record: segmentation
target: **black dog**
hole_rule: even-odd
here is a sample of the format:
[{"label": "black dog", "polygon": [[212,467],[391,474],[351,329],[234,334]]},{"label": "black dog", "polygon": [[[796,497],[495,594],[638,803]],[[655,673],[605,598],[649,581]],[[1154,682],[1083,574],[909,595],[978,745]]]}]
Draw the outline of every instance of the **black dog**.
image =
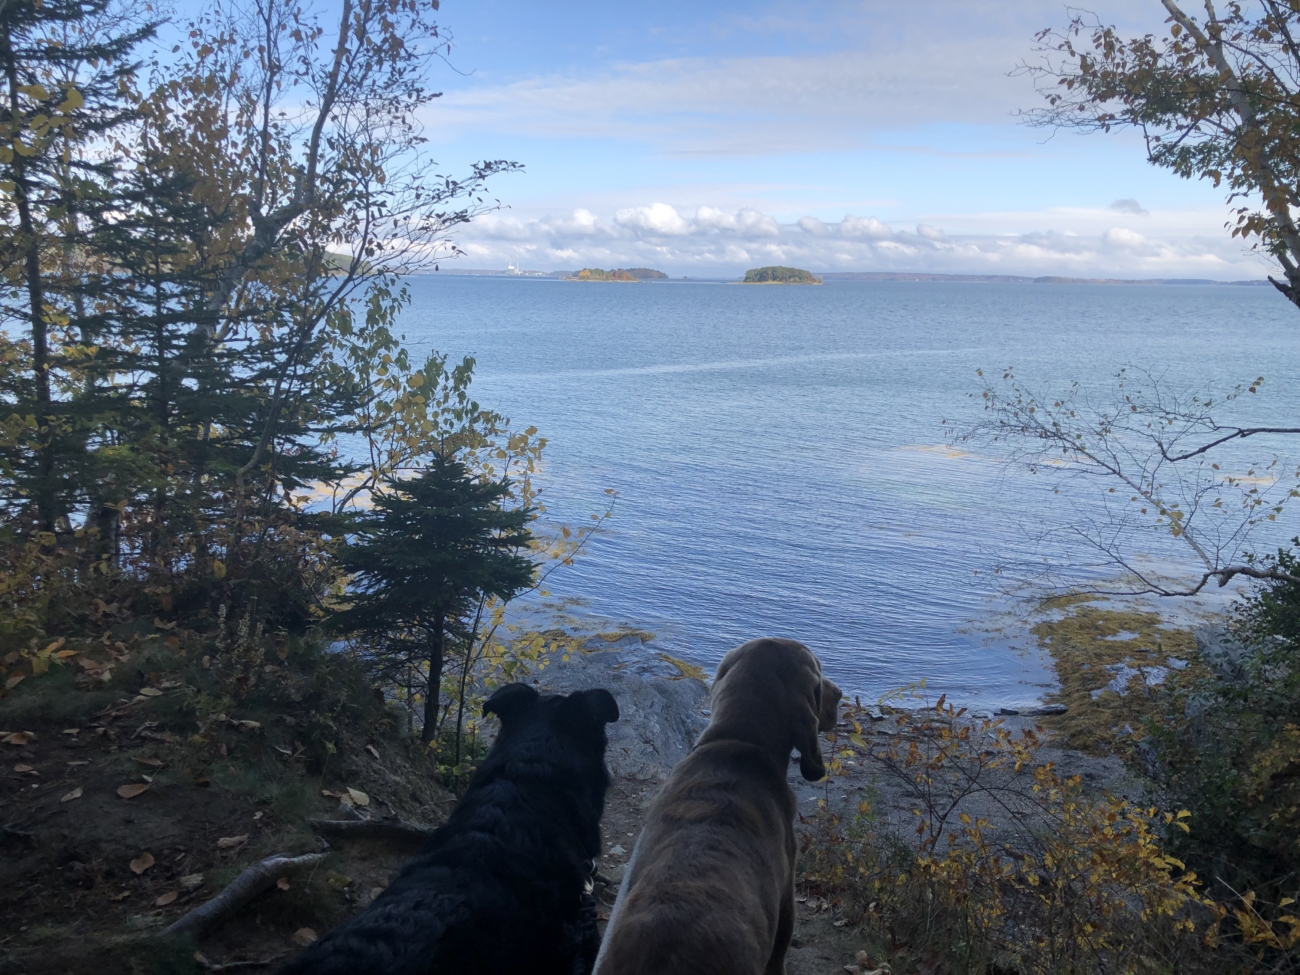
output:
[{"label": "black dog", "polygon": [[607,743],[605,724],[619,719],[617,703],[606,689],[581,690],[566,696],[543,696],[527,685],[513,683],[498,690],[483,707],[501,718],[501,733],[455,810],[422,851],[364,911],[310,946],[281,970],[281,975],[512,975],[585,975],[591,971],[599,946],[594,902],[584,887],[601,846],[599,826],[610,776],[603,761]]}]

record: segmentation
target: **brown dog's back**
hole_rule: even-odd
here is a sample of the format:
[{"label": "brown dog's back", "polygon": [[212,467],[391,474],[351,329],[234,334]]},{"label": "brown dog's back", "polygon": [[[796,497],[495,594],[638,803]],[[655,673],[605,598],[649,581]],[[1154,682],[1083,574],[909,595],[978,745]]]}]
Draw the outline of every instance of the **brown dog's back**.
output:
[{"label": "brown dog's back", "polygon": [[723,741],[700,746],[677,766],[671,782],[653,804],[627,873],[627,898],[620,899],[609,927],[619,924],[618,937],[609,940],[598,970],[626,975],[679,972],[715,975],[762,972],[771,950],[771,937],[779,923],[779,907],[769,893],[782,887],[795,851],[791,834],[788,849],[773,857],[772,838],[788,833],[795,803],[785,783],[785,767],[753,745]]},{"label": "brown dog's back", "polygon": [[691,754],[678,764],[660,796],[652,803],[621,889],[596,965],[598,975],[780,975],[794,925],[793,880],[796,851],[793,824],[797,806],[785,779],[792,749],[799,750],[801,772],[812,781],[824,775],[817,734],[834,726],[840,689],[822,677],[819,663],[806,647],[791,640],[754,640],[730,652],[719,665],[711,699],[712,719]]}]

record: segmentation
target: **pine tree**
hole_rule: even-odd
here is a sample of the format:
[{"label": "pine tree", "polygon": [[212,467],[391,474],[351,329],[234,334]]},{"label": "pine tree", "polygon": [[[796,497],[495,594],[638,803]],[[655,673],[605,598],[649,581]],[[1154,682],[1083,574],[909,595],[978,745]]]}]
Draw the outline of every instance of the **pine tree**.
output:
[{"label": "pine tree", "polygon": [[473,475],[461,461],[436,454],[428,466],[412,479],[386,481],[383,492],[375,493],[373,509],[353,515],[345,529],[351,538],[340,554],[340,562],[354,577],[350,606],[336,614],[332,623],[340,630],[377,639],[376,653],[409,665],[427,664],[423,741],[431,743],[437,729],[442,671],[450,640],[467,637],[466,619],[483,596],[509,600],[533,583],[535,565],[522,553],[533,539],[527,527],[535,509],[503,506],[514,495],[511,481],[489,481]]},{"label": "pine tree", "polygon": [[[131,25],[110,12],[110,0],[13,0],[0,5],[0,188],[10,218],[10,230],[0,242],[0,262],[10,273],[15,303],[4,311],[26,325],[31,380],[14,389],[17,413],[32,416],[34,451],[18,453],[13,469],[19,473],[23,492],[33,500],[41,529],[52,532],[69,513],[78,492],[64,457],[80,451],[57,395],[63,358],[57,333],[76,313],[77,275],[60,275],[87,209],[102,208],[104,196],[110,195],[113,160],[103,152],[106,136],[132,117],[121,83],[132,73],[131,51],[154,32],[153,23]],[[104,30],[106,20],[126,29]],[[96,142],[99,152],[86,151]]]}]

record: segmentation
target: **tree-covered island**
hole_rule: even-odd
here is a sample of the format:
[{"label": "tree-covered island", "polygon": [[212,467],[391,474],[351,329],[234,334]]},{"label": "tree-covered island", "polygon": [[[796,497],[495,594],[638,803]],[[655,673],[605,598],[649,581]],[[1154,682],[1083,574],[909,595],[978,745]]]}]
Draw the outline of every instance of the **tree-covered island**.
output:
[{"label": "tree-covered island", "polygon": [[743,283],[750,284],[823,284],[822,279],[803,269],[781,266],[768,266],[748,270],[745,275]]},{"label": "tree-covered island", "polygon": [[631,282],[647,280],[668,280],[668,275],[655,269],[641,268],[612,269],[608,271],[598,268],[584,268],[566,280],[591,281],[616,281]]}]

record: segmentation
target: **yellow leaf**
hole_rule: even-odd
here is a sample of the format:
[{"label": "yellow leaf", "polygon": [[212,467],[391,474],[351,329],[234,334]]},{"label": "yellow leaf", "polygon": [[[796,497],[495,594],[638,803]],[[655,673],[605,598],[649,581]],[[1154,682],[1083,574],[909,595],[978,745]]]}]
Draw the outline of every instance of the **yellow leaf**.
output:
[{"label": "yellow leaf", "polygon": [[38,656],[31,659],[32,669],[33,676],[43,674],[47,672],[49,668],[49,656]]},{"label": "yellow leaf", "polygon": [[58,111],[65,114],[69,112],[80,108],[84,106],[84,97],[77,89],[69,87],[65,92],[65,101],[58,107]]},{"label": "yellow leaf", "polygon": [[347,792],[352,801],[357,805],[362,806],[368,806],[370,801],[368,794],[354,788],[348,787]]},{"label": "yellow leaf", "polygon": [[227,570],[225,564],[220,560],[214,558],[213,565],[213,575],[219,580],[224,578]]}]

